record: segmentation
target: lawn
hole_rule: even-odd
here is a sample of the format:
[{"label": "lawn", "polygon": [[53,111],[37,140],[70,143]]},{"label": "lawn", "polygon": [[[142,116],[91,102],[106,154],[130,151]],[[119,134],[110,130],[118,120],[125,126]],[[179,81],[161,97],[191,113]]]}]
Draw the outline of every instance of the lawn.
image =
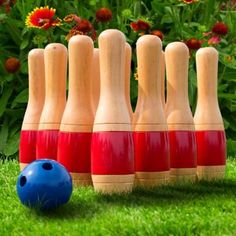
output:
[{"label": "lawn", "polygon": [[215,235],[236,235],[236,159],[228,159],[226,180],[212,183],[202,182],[191,184],[187,184],[172,186],[167,186],[147,191],[137,189],[131,194],[121,196],[117,195],[107,196],[103,196],[94,192],[92,188],[79,188],[74,190],[73,195],[69,203],[55,211],[42,213],[30,210],[21,205],[17,198],[15,186],[17,176],[19,172],[18,163],[15,161],[0,162],[0,235],[107,235]]}]

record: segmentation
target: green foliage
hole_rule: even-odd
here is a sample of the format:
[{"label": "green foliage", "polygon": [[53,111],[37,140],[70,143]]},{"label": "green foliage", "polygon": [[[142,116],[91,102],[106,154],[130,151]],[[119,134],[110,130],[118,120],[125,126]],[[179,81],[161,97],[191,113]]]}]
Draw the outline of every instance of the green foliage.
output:
[{"label": "green foliage", "polygon": [[[39,47],[43,47],[51,42],[60,42],[67,45],[66,36],[72,26],[63,22],[61,26],[45,30],[25,27],[25,20],[27,16],[34,8],[47,5],[56,9],[56,16],[62,19],[69,14],[76,14],[82,18],[87,19],[93,24],[98,36],[101,31],[108,28],[117,28],[124,32],[133,49],[132,64],[131,93],[131,100],[133,107],[135,107],[137,96],[137,81],[133,78],[136,70],[135,44],[140,34],[133,31],[130,26],[130,23],[141,19],[150,23],[152,30],[156,29],[162,31],[164,35],[163,43],[164,47],[170,42],[175,41],[185,41],[191,38],[196,38],[202,41],[202,47],[208,46],[207,41],[209,37],[203,35],[203,33],[210,32],[213,26],[217,21],[221,21],[228,25],[229,31],[227,35],[221,37],[221,43],[215,45],[219,52],[219,103],[223,115],[228,141],[228,150],[231,155],[236,155],[235,140],[236,142],[236,122],[235,118],[236,112],[236,33],[235,29],[236,21],[236,8],[229,5],[230,1],[222,0],[200,0],[191,4],[187,4],[180,0],[150,0],[142,0],[115,1],[99,0],[80,1],[30,0],[26,1],[22,0],[18,0],[11,8],[10,12],[6,13],[4,7],[0,8],[0,156],[5,157],[12,156],[16,156],[19,133],[27,101],[27,89],[28,85],[27,78],[27,54],[32,48]],[[195,51],[191,51],[189,71],[189,95],[191,107],[194,113],[196,103],[197,89],[196,84]],[[96,10],[102,7],[107,7],[111,9],[113,14],[112,21],[105,23],[100,23],[96,21],[95,14]],[[5,60],[10,57],[15,57],[19,59],[21,63],[20,70],[14,74],[10,74],[4,69]],[[224,8],[222,7],[224,3],[226,4]],[[14,143],[10,149],[11,143]],[[97,40],[95,44],[97,47]]]},{"label": "green foliage", "polygon": [[227,178],[223,181],[209,183],[205,182],[160,187],[146,191],[137,188],[132,194],[122,195],[103,196],[94,192],[91,187],[74,189],[72,197],[69,203],[62,207],[54,211],[44,213],[30,210],[23,206],[17,198],[15,185],[17,176],[19,172],[19,166],[17,161],[13,162],[9,161],[5,163],[0,162],[0,184],[1,188],[0,195],[1,200],[0,209],[1,214],[0,221],[0,235],[77,235],[174,235],[235,235],[236,221],[236,203],[235,199],[236,195],[236,159],[228,159],[227,170]]}]

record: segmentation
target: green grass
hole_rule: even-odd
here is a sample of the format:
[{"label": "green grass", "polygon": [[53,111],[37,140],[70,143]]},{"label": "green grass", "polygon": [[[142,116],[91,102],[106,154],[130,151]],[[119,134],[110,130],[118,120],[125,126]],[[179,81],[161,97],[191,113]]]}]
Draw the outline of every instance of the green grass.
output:
[{"label": "green grass", "polygon": [[92,188],[83,188],[74,190],[73,195],[69,203],[55,211],[42,213],[28,209],[21,205],[17,197],[15,185],[19,170],[17,162],[10,162],[0,163],[0,235],[107,235],[215,235],[236,235],[236,160],[230,159],[228,162],[227,175],[224,181],[211,183],[203,182],[198,183],[173,186],[168,186],[147,191],[140,190],[136,190],[131,194],[121,196],[117,195],[107,196],[103,196],[94,192]]}]

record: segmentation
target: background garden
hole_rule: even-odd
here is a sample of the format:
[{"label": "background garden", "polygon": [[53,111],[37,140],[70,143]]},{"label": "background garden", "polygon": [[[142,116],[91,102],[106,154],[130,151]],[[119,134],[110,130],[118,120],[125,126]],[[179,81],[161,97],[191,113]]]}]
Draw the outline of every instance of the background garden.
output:
[{"label": "background garden", "polygon": [[[32,48],[42,47],[51,42],[60,42],[66,45],[71,36],[77,34],[86,34],[91,36],[97,46],[97,38],[102,30],[109,28],[117,28],[124,32],[133,49],[131,88],[131,100],[134,109],[137,98],[137,80],[134,79],[136,71],[135,44],[138,37],[143,34],[151,33],[162,39],[164,47],[171,41],[183,41],[188,45],[191,54],[189,72],[189,97],[192,110],[194,113],[196,102],[196,86],[195,53],[198,48],[210,45],[219,49],[219,85],[218,92],[220,106],[224,121],[227,137],[228,155],[235,156],[236,152],[236,57],[236,0],[230,0],[171,0],[167,1],[157,0],[130,0],[126,1],[118,0],[92,0],[86,1],[72,0],[64,1],[30,0],[26,1],[20,0],[0,0],[0,159],[17,158],[20,128],[26,106],[28,93],[27,68],[27,54]],[[37,9],[32,13],[35,8],[49,6],[40,13]],[[43,14],[47,20],[38,20]],[[48,11],[52,7],[57,11]],[[30,12],[30,17],[26,20]]]},{"label": "background garden", "polygon": [[[100,0],[43,0],[0,0],[0,200],[0,235],[176,235],[236,235],[236,230],[236,127],[236,0]],[[133,49],[131,88],[131,99],[133,108],[135,108],[137,97],[137,92],[135,44],[139,36],[148,33],[153,34],[162,39],[164,48],[169,42],[182,41],[186,43],[190,51],[189,82],[189,97],[193,113],[196,105],[196,80],[195,57],[196,50],[201,47],[214,46],[219,52],[219,85],[218,89],[219,101],[227,135],[228,155],[226,177],[223,181],[207,182],[200,181],[193,184],[179,184],[166,186],[146,191],[136,188],[133,193],[121,196],[117,195],[103,196],[93,191],[92,187],[75,189],[69,203],[53,212],[42,212],[34,211],[24,208],[20,203],[16,193],[16,178],[19,173],[18,156],[19,135],[28,97],[28,79],[27,56],[31,49],[37,47],[44,47],[51,42],[59,42],[67,45],[70,37],[76,34],[85,34],[91,36],[97,47],[97,39],[101,31],[108,28],[117,28],[124,32]],[[4,161],[8,159],[13,161]]]}]

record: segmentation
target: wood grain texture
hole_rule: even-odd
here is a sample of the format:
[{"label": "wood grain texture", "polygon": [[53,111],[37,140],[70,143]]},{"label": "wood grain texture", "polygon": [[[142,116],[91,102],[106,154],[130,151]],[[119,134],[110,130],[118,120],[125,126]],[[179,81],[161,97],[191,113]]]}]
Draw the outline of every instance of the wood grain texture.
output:
[{"label": "wood grain texture", "polygon": [[189,181],[193,182],[196,181],[197,177],[197,168],[171,168],[170,173],[170,182],[176,182],[180,181],[181,182],[185,181]]},{"label": "wood grain texture", "polygon": [[199,180],[212,180],[223,179],[225,176],[226,166],[224,165],[220,166],[198,166],[197,169],[197,176]]},{"label": "wood grain texture", "polygon": [[29,52],[28,57],[29,82],[29,94],[27,106],[23,121],[22,128],[22,130],[37,130],[39,125],[40,118],[44,103],[45,97],[45,80],[44,57],[44,49],[34,49]]},{"label": "wood grain texture", "polygon": [[93,121],[94,119],[91,103],[91,69],[93,57],[93,42],[91,38],[87,36],[83,35],[76,35],[71,38],[69,42],[69,46],[68,50],[69,54],[69,88],[68,97],[65,109],[62,118],[61,122],[60,131],[81,132],[92,132]]},{"label": "wood grain texture", "polygon": [[94,117],[95,116],[97,108],[99,102],[100,92],[100,69],[99,54],[99,50],[98,48],[94,48],[93,55],[92,69],[91,74],[91,84],[92,88],[91,95],[91,101],[93,113]]},{"label": "wood grain texture", "polygon": [[120,193],[124,193],[131,192],[133,188],[134,181],[134,177],[136,177],[132,174],[130,175],[92,175],[92,178],[95,191],[100,192],[105,194]]},{"label": "wood grain texture", "polygon": [[45,67],[45,101],[40,120],[39,130],[45,130],[59,129],[66,102],[66,84],[67,62],[67,49],[64,45],[57,43],[53,43],[46,46],[44,53]]},{"label": "wood grain texture", "polygon": [[135,186],[138,186],[144,188],[150,188],[162,185],[169,183],[170,172],[168,171],[163,171],[161,172],[136,172],[135,175]]},{"label": "wood grain texture", "polygon": [[70,173],[70,174],[72,178],[74,188],[75,187],[88,186],[92,186],[92,182],[91,173]]},{"label": "wood grain texture", "polygon": [[100,97],[94,123],[93,131],[108,131],[115,130],[120,131],[131,130],[131,122],[130,117],[127,106],[125,96],[125,37],[123,33],[117,30],[113,29],[109,29],[102,32],[99,37],[100,61]]},{"label": "wood grain texture", "polygon": [[[189,51],[187,47],[184,43],[180,42],[174,42],[167,45],[165,52],[165,59],[167,79],[167,100],[165,108],[165,113],[167,118],[168,128],[170,130],[175,130],[180,128],[182,123],[184,125],[181,130],[194,130],[193,117],[190,108],[188,94],[188,75],[189,55]],[[175,127],[175,124],[178,124],[178,127]]]},{"label": "wood grain texture", "polygon": [[131,121],[132,121],[133,116],[133,112],[131,104],[130,95],[130,85],[131,67],[131,63],[132,49],[128,42],[127,44],[126,42],[125,49],[125,97]]},{"label": "wood grain texture", "polygon": [[218,53],[216,49],[212,47],[205,47],[207,48],[202,48],[197,51],[196,55],[197,77],[198,93],[197,104],[195,113],[194,117],[195,127],[196,130],[224,130],[223,121],[219,107],[217,94],[217,90],[218,58]]},{"label": "wood grain texture", "polygon": [[165,101],[166,103],[165,94],[165,54],[163,50],[162,53],[162,54],[160,62],[161,64],[161,77],[160,75],[161,79],[160,79],[161,81],[161,100],[163,109],[165,112]]},{"label": "wood grain texture", "polygon": [[138,74],[139,77],[138,82],[138,99],[135,111],[133,118],[133,130],[138,131],[146,131],[151,129],[153,131],[160,131],[167,130],[167,126],[162,104],[161,83],[161,71],[162,49],[162,44],[161,40],[157,37],[152,35],[144,35],[139,38],[137,42],[137,52]]}]

